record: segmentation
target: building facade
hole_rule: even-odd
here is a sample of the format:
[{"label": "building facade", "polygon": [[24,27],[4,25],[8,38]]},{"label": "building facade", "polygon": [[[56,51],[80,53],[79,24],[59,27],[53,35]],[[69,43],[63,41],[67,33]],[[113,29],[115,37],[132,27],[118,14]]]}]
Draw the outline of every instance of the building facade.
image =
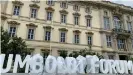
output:
[{"label": "building facade", "polygon": [[74,51],[78,51],[82,49],[89,48],[88,45],[90,46],[91,44],[92,51],[97,52],[101,54],[106,58],[113,59],[125,59],[129,56],[133,56],[133,33],[132,35],[133,27],[133,8],[126,6],[106,1],[41,1],[35,0],[37,1],[8,1],[4,2],[4,0],[1,4],[1,24],[5,30],[8,30],[11,37],[13,37],[16,35],[23,38],[25,40],[28,47],[30,49],[29,52],[34,53],[39,53],[48,55],[49,54],[56,56],[58,56],[59,55],[61,50],[65,51],[69,54]]}]

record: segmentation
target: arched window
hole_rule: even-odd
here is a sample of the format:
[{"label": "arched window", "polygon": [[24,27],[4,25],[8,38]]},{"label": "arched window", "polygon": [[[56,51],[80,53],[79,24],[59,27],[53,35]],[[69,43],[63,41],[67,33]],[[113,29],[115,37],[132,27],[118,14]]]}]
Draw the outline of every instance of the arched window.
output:
[{"label": "arched window", "polygon": [[121,25],[120,20],[118,16],[114,16],[113,20],[114,18],[114,24],[115,28],[120,29],[121,27]]}]

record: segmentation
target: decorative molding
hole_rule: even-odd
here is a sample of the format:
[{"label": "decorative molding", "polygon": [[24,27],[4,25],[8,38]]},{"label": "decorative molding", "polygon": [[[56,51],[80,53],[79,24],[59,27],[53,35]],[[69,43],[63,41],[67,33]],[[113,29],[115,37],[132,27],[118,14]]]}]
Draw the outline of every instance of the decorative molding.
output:
[{"label": "decorative molding", "polygon": [[81,33],[81,31],[77,30],[72,31],[75,33]]},{"label": "decorative molding", "polygon": [[43,26],[43,28],[48,29],[55,29],[53,27],[49,26]]},{"label": "decorative molding", "polygon": [[46,7],[45,10],[49,11],[53,11],[51,12],[55,11],[55,9],[51,7]]},{"label": "decorative molding", "polygon": [[93,35],[95,33],[91,32],[86,32],[86,34]]},{"label": "decorative molding", "polygon": [[2,15],[1,16],[1,20],[6,20],[8,18],[6,16]]},{"label": "decorative molding", "polygon": [[15,21],[8,21],[7,23],[11,25],[19,25],[21,24]]},{"label": "decorative molding", "polygon": [[68,14],[68,12],[67,11],[63,9],[63,10],[58,11],[62,14]]},{"label": "decorative molding", "polygon": [[90,15],[86,15],[85,18],[90,18],[91,20],[92,16]]},{"label": "decorative molding", "polygon": [[81,14],[77,12],[73,13],[74,16],[81,16]]},{"label": "decorative molding", "polygon": [[59,28],[60,31],[68,31],[68,29],[64,28]]},{"label": "decorative molding", "polygon": [[36,4],[30,4],[29,6],[33,8],[39,8],[41,7]]},{"label": "decorative molding", "polygon": [[21,5],[21,6],[25,4],[20,1],[13,1],[11,2],[15,5]]},{"label": "decorative molding", "polygon": [[118,6],[116,6],[114,10],[111,12],[115,15],[117,15],[121,16],[123,14],[121,8]]},{"label": "decorative molding", "polygon": [[36,27],[38,26],[32,23],[28,23],[30,24],[26,24],[27,26],[32,27]]}]

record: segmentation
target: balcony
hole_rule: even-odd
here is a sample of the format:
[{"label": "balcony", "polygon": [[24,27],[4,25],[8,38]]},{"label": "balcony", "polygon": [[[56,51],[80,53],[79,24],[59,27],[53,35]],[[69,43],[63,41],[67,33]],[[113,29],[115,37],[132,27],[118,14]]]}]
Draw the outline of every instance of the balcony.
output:
[{"label": "balcony", "polygon": [[121,37],[125,38],[123,37],[127,38],[130,37],[131,33],[131,32],[127,30],[114,28],[113,30],[112,28],[112,33],[117,35],[117,37],[121,38]]}]

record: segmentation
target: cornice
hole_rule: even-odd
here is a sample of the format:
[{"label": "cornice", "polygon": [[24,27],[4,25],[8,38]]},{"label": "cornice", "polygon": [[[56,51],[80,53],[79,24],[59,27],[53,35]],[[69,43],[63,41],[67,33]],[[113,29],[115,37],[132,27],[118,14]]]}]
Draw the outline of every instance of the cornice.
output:
[{"label": "cornice", "polygon": [[43,26],[44,29],[55,29],[51,26]]},{"label": "cornice", "polygon": [[74,16],[81,16],[81,14],[77,12],[73,13]]},{"label": "cornice", "polygon": [[81,31],[79,30],[75,30],[72,32],[77,33],[81,33]]},{"label": "cornice", "polygon": [[27,26],[32,27],[36,27],[38,26],[32,23],[28,23],[30,24],[26,24]]},{"label": "cornice", "polygon": [[86,32],[86,34],[91,35],[95,34],[92,32]]},{"label": "cornice", "polygon": [[23,5],[25,4],[20,1],[12,1],[13,4],[18,5]]},{"label": "cornice", "polygon": [[59,28],[60,31],[68,31],[68,29],[64,28]]},{"label": "cornice", "polygon": [[41,7],[36,4],[30,4],[29,6],[33,8],[39,8]]},{"label": "cornice", "polygon": [[19,25],[21,24],[16,21],[8,21],[7,23],[11,25]]},{"label": "cornice", "polygon": [[67,11],[63,9],[63,10],[58,11],[62,14],[68,14],[68,12]]},{"label": "cornice", "polygon": [[46,7],[45,10],[49,11],[53,11],[51,12],[55,11],[55,9],[51,7]]},{"label": "cornice", "polygon": [[[122,12],[119,12],[119,13],[123,12],[121,13],[128,13],[132,15],[133,15],[133,8],[132,7],[123,5],[124,4],[119,4],[108,1],[75,1],[81,4],[82,6],[84,4],[85,7],[86,5],[89,6],[93,6],[93,8],[96,8],[101,9],[105,8],[109,9],[115,13],[114,11],[116,11],[117,14],[117,11],[115,10],[120,9],[118,10]],[[70,3],[72,3],[71,1]],[[74,2],[73,1],[73,3],[74,3]]]},{"label": "cornice", "polygon": [[8,18],[6,16],[2,15],[1,16],[1,20],[6,20]]}]

